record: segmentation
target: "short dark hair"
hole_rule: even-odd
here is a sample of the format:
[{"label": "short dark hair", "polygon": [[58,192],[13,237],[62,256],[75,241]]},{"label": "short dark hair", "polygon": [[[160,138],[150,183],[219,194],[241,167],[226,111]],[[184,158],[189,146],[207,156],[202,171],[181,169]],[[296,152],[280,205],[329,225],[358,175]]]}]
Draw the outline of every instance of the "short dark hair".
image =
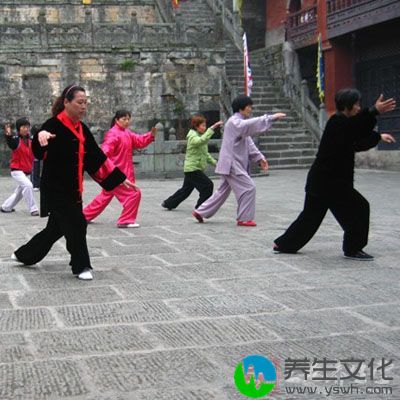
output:
[{"label": "short dark hair", "polygon": [[346,109],[351,110],[356,103],[361,100],[361,94],[357,89],[349,88],[343,88],[345,89],[341,89],[336,93],[335,97],[335,101],[336,109],[339,111],[343,111]]},{"label": "short dark hair", "polygon": [[199,128],[197,127],[201,125],[201,124],[206,122],[206,118],[204,116],[200,115],[195,115],[191,117],[190,122],[190,127],[193,129]]},{"label": "short dark hair", "polygon": [[19,133],[21,127],[24,126],[29,126],[31,125],[29,121],[26,117],[22,117],[24,118],[19,118],[16,122],[16,128]]},{"label": "short dark hair", "polygon": [[232,105],[232,109],[234,113],[241,111],[239,110],[244,110],[248,105],[252,105],[253,103],[252,99],[248,96],[240,95],[233,100]]},{"label": "short dark hair", "polygon": [[127,117],[131,118],[131,112],[128,110],[124,109],[121,109],[117,110],[111,122],[110,127],[111,128],[115,125],[117,120],[124,117],[129,116]]}]

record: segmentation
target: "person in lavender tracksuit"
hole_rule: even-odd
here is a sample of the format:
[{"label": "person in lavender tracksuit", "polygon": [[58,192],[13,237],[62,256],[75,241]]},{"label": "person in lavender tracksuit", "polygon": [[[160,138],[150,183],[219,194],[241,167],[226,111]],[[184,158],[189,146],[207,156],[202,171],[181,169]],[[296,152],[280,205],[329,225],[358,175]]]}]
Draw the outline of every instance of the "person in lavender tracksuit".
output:
[{"label": "person in lavender tracksuit", "polygon": [[255,145],[251,137],[264,132],[270,128],[273,121],[284,118],[287,114],[279,113],[253,118],[249,118],[252,112],[252,99],[247,96],[239,96],[231,103],[234,114],[226,123],[219,157],[215,172],[221,175],[220,185],[217,191],[191,214],[200,222],[204,222],[203,218],[211,218],[224,203],[233,189],[238,204],[237,213],[237,226],[256,226],[254,220],[256,187],[249,174],[250,170],[250,163],[258,163],[263,170],[267,170],[268,164],[265,158]]}]

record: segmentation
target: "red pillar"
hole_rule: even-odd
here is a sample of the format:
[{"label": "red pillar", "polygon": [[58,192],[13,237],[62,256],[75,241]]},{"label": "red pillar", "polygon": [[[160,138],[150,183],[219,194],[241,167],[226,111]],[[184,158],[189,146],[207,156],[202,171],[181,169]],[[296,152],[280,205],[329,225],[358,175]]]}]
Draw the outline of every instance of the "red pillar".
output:
[{"label": "red pillar", "polygon": [[335,94],[339,89],[352,86],[352,73],[353,59],[351,39],[347,38],[344,40],[327,40],[327,9],[326,0],[318,0],[317,5],[318,9],[317,11],[318,15],[317,24],[318,32],[321,33],[323,53],[325,65],[325,103],[326,109],[329,115],[335,112],[335,107],[334,98]]}]

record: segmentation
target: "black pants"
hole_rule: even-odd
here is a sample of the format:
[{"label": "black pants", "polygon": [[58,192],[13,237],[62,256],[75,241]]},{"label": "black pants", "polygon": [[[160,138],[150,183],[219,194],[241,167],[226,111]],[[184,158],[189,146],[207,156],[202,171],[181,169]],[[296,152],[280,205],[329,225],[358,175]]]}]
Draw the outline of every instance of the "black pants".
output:
[{"label": "black pants", "polygon": [[33,169],[31,175],[31,181],[33,185],[34,188],[39,188],[40,186],[40,162],[42,161],[35,159],[33,163]]},{"label": "black pants", "polygon": [[370,210],[368,201],[358,192],[354,189],[349,189],[331,196],[318,196],[307,193],[305,199],[304,208],[298,217],[289,227],[284,234],[274,241],[282,251],[296,252],[309,242],[317,231],[326,214],[329,209],[344,231],[343,244],[343,250],[345,254],[352,254],[362,249],[367,245],[368,239]]},{"label": "black pants", "polygon": [[64,203],[61,207],[50,207],[50,213],[47,225],[42,231],[37,234],[26,244],[20,247],[15,253],[18,260],[27,265],[32,265],[42,260],[47,254],[55,242],[63,236],[65,236],[67,249],[71,256],[70,266],[71,265],[73,274],[78,274],[86,268],[91,268],[86,239],[87,223],[82,211],[82,204],[68,204]]},{"label": "black pants", "polygon": [[165,207],[171,209],[175,208],[183,201],[188,198],[195,188],[199,193],[199,197],[195,208],[197,208],[206,200],[212,195],[214,186],[213,183],[202,171],[198,170],[198,171],[189,172],[185,172],[185,175],[183,185],[180,189],[167,199],[164,202]]}]

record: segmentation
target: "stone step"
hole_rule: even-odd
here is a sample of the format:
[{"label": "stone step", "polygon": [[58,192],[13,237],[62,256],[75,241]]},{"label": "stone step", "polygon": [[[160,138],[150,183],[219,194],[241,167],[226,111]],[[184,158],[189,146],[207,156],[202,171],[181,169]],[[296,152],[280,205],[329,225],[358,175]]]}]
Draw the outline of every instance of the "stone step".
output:
[{"label": "stone step", "polygon": [[310,157],[288,158],[269,158],[267,157],[268,162],[271,167],[274,166],[285,167],[290,166],[295,167],[299,167],[303,166],[304,167],[310,166],[313,162],[315,158],[316,157]]},{"label": "stone step", "polygon": [[275,142],[271,143],[267,143],[259,141],[259,145],[257,146],[261,149],[260,150],[265,148],[269,151],[281,150],[300,149],[308,150],[313,149],[316,153],[316,147],[313,143],[309,141],[301,142],[295,142],[281,143]]},{"label": "stone step", "polygon": [[268,139],[264,139],[263,143],[259,142],[260,147],[262,145],[266,145],[269,143],[278,143],[280,144],[294,142],[302,142],[302,143],[310,139],[308,135],[288,135],[290,134],[278,136],[270,135],[268,133]]},{"label": "stone step", "polygon": [[306,158],[315,157],[316,152],[314,149],[310,150],[308,149],[304,149],[277,151],[271,150],[267,148],[260,148],[262,147],[258,148],[264,153],[265,153],[268,158],[275,159],[280,158],[284,159],[299,158]]}]

